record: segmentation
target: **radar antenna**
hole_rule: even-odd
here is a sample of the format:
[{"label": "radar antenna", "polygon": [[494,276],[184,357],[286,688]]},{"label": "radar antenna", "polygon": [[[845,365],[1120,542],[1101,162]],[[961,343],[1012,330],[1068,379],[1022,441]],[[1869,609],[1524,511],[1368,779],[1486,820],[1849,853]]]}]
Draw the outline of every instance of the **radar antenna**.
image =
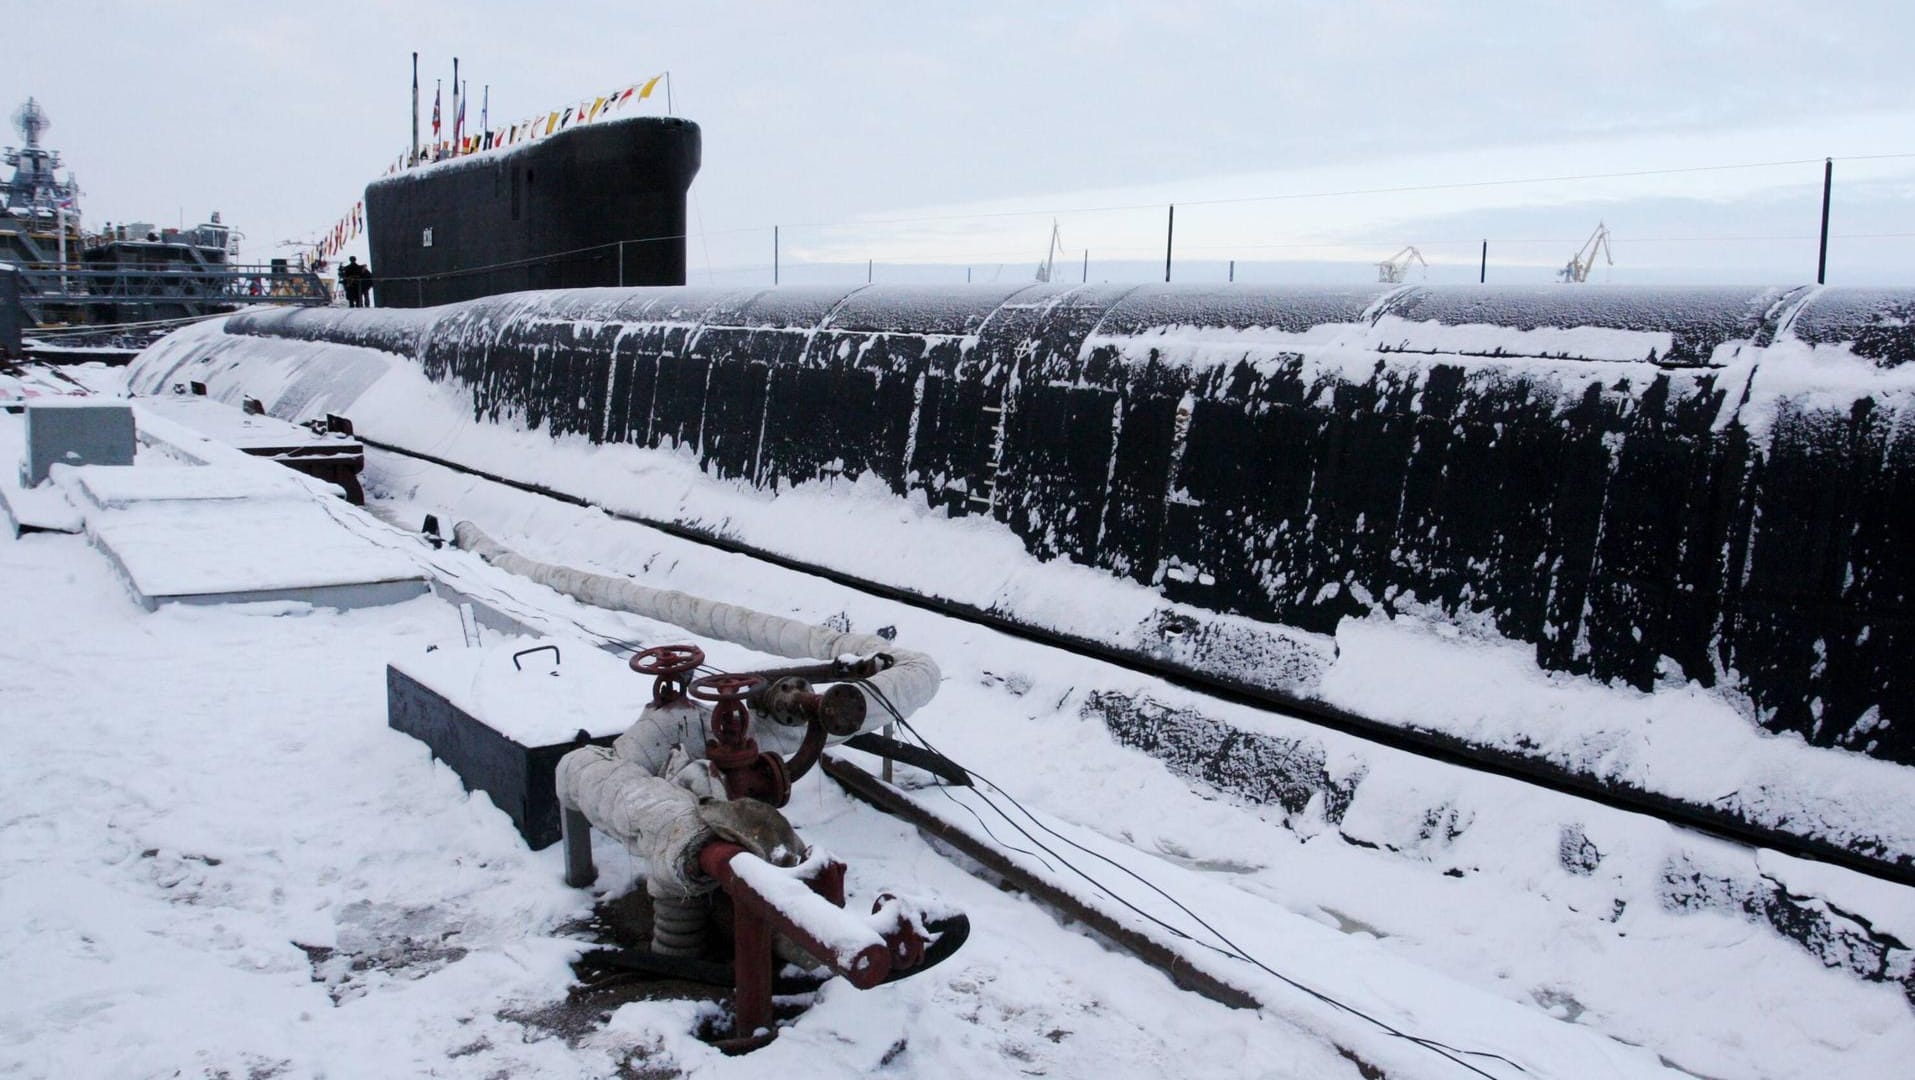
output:
[{"label": "radar antenna", "polygon": [[34,98],[30,97],[26,103],[14,112],[12,119],[15,127],[21,134],[28,149],[35,149],[39,148],[41,135],[51,127],[50,119]]}]

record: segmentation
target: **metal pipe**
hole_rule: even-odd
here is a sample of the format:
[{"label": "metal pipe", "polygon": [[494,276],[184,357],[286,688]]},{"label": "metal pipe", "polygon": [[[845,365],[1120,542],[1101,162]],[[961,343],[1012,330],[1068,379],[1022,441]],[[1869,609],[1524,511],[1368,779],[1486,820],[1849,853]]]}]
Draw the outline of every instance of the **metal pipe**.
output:
[{"label": "metal pipe", "polygon": [[598,880],[591,847],[590,822],[583,813],[575,809],[561,806],[561,837],[565,860],[565,883],[572,888],[586,888]]},{"label": "metal pipe", "polygon": [[896,662],[857,686],[858,693],[871,699],[882,693],[885,700],[868,705],[867,718],[892,707],[905,716],[928,703],[935,694],[942,674],[928,655],[896,647],[893,642],[873,635],[842,632],[670,590],[653,589],[625,578],[537,562],[503,547],[470,522],[460,522],[453,531],[456,545],[499,567],[596,606],[627,611],[673,624],[700,636],[720,639],[774,655],[822,660],[847,654],[868,655],[884,653]]},{"label": "metal pipe", "polygon": [[650,951],[657,955],[695,957],[704,953],[709,909],[708,898],[703,895],[666,895],[648,888],[653,913]]},{"label": "metal pipe", "polygon": [[771,926],[767,920],[751,911],[734,896],[735,912],[733,923],[734,1017],[733,1037],[748,1038],[761,1031],[775,1032],[772,999],[774,958]]},{"label": "metal pipe", "polygon": [[748,694],[747,703],[754,714],[790,728],[816,723],[833,736],[849,736],[861,730],[868,713],[864,696],[852,687],[840,684],[829,688],[823,693],[814,692],[806,679],[788,676],[769,682]]},{"label": "metal pipe", "polygon": [[[771,669],[756,670],[742,673],[757,675],[774,684],[785,677],[824,682],[867,679],[892,666],[892,660],[887,654],[879,653],[849,661],[835,659],[828,662],[805,665],[794,665]],[[753,708],[760,707],[754,701]]]},{"label": "metal pipe", "polygon": [[[756,921],[766,924],[818,962],[862,990],[881,984],[891,971],[891,950],[869,925],[816,894],[789,870],[773,867],[732,842],[715,840],[705,845],[698,855],[699,868],[732,898],[734,906],[735,965],[742,965],[746,959],[747,924]],[[773,898],[739,872],[745,867],[762,868],[790,881],[794,887],[788,894]],[[766,935],[762,952],[767,958],[765,980],[768,988],[770,937]]]}]

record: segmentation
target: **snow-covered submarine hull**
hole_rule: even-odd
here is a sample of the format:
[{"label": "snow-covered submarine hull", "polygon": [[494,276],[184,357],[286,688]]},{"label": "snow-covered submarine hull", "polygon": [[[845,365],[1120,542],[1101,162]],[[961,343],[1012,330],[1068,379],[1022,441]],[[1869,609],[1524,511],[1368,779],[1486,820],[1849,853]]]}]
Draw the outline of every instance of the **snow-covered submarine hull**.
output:
[{"label": "snow-covered submarine hull", "polygon": [[[993,602],[994,612],[1235,685],[1310,700],[1309,642],[1352,619],[1406,612],[1528,644],[1538,667],[1647,690],[1691,681],[1733,698],[1760,729],[1901,766],[1915,765],[1915,320],[1915,289],[1036,286],[602,289],[495,296],[417,312],[259,311],[141,360],[134,382],[150,390],[211,373],[217,393],[255,393],[280,415],[365,409],[379,377],[365,358],[381,353],[458,399],[468,424],[549,433],[564,454],[620,443],[693,455],[704,474],[766,490],[867,478],[942,515],[991,519],[1038,562],[1069,561],[1155,591],[1167,614],[1145,626],[1068,625],[1069,613],[1022,613],[1015,595]],[[1539,730],[1492,752],[1546,759],[1552,734]],[[363,434],[429,453],[438,433],[364,430]],[[929,577],[886,584],[935,596],[941,586]],[[1296,631],[1296,650],[1244,627]],[[562,475],[527,477],[563,489]]]}]

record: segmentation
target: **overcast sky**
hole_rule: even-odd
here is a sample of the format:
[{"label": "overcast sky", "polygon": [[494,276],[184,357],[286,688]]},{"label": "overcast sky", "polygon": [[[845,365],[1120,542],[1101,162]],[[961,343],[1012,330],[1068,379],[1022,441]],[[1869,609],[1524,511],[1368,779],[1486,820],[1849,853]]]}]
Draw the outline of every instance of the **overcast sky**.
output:
[{"label": "overcast sky", "polygon": [[[1373,261],[1415,242],[1436,266],[1430,280],[1473,279],[1481,238],[1501,280],[1546,280],[1602,219],[1613,231],[1617,266],[1596,279],[1750,282],[1812,280],[1823,156],[1915,155],[1915,111],[1907,55],[1915,23],[1910,0],[1513,2],[1019,3],[524,3],[347,0],[305,5],[7,0],[8,56],[0,87],[8,112],[31,93],[54,119],[48,138],[82,182],[87,221],[198,221],[216,207],[247,236],[247,256],[267,258],[278,240],[318,237],[406,147],[411,51],[420,51],[426,101],[457,55],[475,96],[489,82],[495,122],[552,109],[669,69],[675,112],[702,125],[705,165],[693,188],[692,281],[768,281],[771,224],[783,224],[784,263],[903,264],[1028,278],[1056,219],[1074,267],[1089,248],[1093,277],[1161,275],[1165,203],[1178,202],[1178,262],[1186,280],[1223,276],[1228,258],[1244,264],[1240,277],[1361,278]],[[1837,160],[1830,281],[1915,283],[1915,208],[1915,157]],[[1652,176],[1353,195],[1322,193],[1784,161],[1802,163]]]}]

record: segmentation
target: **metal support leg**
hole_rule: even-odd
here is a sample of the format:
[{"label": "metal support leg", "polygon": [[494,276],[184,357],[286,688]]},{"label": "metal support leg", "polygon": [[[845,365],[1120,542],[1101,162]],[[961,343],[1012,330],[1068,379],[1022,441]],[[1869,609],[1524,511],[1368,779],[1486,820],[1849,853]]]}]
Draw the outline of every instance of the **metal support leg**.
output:
[{"label": "metal support leg", "polygon": [[735,989],[734,997],[735,1037],[747,1038],[759,1031],[775,1032],[772,1007],[773,933],[769,922],[740,906],[735,909],[733,933]]},{"label": "metal support leg", "polygon": [[591,826],[584,814],[577,810],[561,807],[561,833],[565,856],[565,884],[577,888],[588,887],[596,881],[597,872],[593,859],[591,844]]}]

